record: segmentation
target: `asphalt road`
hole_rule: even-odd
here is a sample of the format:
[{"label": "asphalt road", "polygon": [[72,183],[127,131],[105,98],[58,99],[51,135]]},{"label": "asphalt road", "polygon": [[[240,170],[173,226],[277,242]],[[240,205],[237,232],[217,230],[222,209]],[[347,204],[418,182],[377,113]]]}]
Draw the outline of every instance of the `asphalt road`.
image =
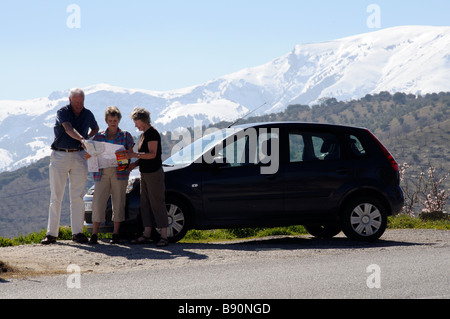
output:
[{"label": "asphalt road", "polygon": [[172,255],[164,266],[123,269],[106,273],[71,273],[55,276],[44,276],[33,278],[0,280],[0,298],[88,298],[112,298],[193,299],[316,299],[327,298],[370,299],[415,298],[450,299],[450,232],[416,231],[391,231],[381,240],[372,244],[352,242],[342,237],[329,240],[318,240],[307,237],[263,239],[236,243],[208,244],[178,244],[169,246],[166,250],[154,250],[156,254],[166,253]]}]

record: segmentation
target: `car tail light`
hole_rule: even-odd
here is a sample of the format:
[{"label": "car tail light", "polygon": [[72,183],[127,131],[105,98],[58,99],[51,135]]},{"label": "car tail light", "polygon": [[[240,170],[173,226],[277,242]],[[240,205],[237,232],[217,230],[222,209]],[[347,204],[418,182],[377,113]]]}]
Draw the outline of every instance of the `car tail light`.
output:
[{"label": "car tail light", "polygon": [[372,137],[376,142],[390,163],[393,169],[397,172],[399,172],[399,168],[398,164],[394,158],[386,148],[378,139],[370,130],[367,130],[367,131]]}]

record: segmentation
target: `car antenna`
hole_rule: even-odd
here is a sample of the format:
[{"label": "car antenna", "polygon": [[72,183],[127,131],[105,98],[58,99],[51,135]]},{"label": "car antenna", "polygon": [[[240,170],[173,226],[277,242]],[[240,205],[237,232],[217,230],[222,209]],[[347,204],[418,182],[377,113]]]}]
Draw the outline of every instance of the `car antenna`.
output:
[{"label": "car antenna", "polygon": [[251,114],[255,112],[259,109],[263,107],[263,106],[267,104],[267,102],[266,102],[257,108],[244,115],[244,116],[238,119],[234,122],[230,124],[227,128],[230,128],[235,125],[240,121],[245,118]]}]

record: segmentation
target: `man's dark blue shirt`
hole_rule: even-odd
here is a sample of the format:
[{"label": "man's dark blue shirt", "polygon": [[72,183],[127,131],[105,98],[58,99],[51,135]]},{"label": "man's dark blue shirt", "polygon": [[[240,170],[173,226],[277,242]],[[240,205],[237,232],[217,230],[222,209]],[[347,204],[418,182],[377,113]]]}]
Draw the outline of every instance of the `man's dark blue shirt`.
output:
[{"label": "man's dark blue shirt", "polygon": [[55,139],[51,147],[53,150],[58,149],[72,150],[81,149],[81,145],[80,141],[74,139],[69,136],[62,125],[63,123],[67,122],[71,123],[72,127],[75,129],[86,139],[88,139],[89,129],[94,130],[98,127],[98,125],[92,112],[85,107],[77,118],[72,109],[72,105],[68,105],[58,110],[56,117],[56,122],[54,127]]}]

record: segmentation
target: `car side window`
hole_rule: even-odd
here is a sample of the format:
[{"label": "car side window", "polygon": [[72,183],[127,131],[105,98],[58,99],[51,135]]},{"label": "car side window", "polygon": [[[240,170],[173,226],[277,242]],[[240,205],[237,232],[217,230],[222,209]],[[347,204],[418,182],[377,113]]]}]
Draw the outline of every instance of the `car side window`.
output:
[{"label": "car side window", "polygon": [[255,130],[248,130],[239,135],[235,135],[226,141],[222,152],[225,159],[229,166],[234,167],[253,165],[266,164],[273,159],[274,156],[278,156],[279,140],[279,133],[274,130],[270,132],[263,129],[258,132]]},{"label": "car side window", "polygon": [[367,153],[364,147],[361,142],[356,136],[352,135],[351,134],[348,138],[350,144],[350,148],[353,155],[357,157],[362,157],[366,155]]},{"label": "car side window", "polygon": [[335,160],[340,159],[340,145],[338,140],[336,136],[332,134],[324,133],[326,134],[313,135],[312,140],[315,154],[318,160]]},{"label": "car side window", "polygon": [[297,132],[296,132],[289,134],[290,152],[290,162],[293,163],[297,162],[320,161],[327,161],[340,159],[341,153],[341,146],[336,136],[332,134],[328,133]]},{"label": "car side window", "polygon": [[303,136],[299,133],[293,133],[289,134],[289,141],[290,161],[291,163],[300,162],[304,161],[303,160],[304,147]]},{"label": "car side window", "polygon": [[230,167],[241,166],[250,164],[248,155],[249,137],[245,136],[240,138],[231,140],[232,139],[228,139],[223,150],[223,155]]}]

